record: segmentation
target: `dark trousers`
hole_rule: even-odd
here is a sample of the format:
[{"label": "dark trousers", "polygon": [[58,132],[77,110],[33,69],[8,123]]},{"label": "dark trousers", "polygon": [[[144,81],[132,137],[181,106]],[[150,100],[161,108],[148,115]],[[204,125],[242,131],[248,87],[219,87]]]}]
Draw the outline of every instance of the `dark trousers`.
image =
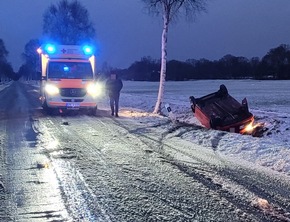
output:
[{"label": "dark trousers", "polygon": [[110,105],[112,114],[114,115],[114,112],[117,116],[119,109],[119,101],[120,93],[116,94],[114,94],[109,96],[110,98]]}]

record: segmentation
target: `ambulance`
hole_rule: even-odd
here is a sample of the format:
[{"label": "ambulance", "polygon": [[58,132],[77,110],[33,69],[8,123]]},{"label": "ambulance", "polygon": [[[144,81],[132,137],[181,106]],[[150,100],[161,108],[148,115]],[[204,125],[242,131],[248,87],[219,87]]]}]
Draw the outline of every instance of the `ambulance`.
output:
[{"label": "ambulance", "polygon": [[62,112],[66,110],[78,110],[80,109],[89,111],[92,114],[96,114],[97,108],[97,101],[103,92],[102,84],[96,80],[96,77],[94,49],[88,45],[66,45],[44,44],[36,51],[39,53],[41,66],[41,85],[40,89],[41,93],[40,100],[41,100],[43,109],[49,113],[55,110]]}]

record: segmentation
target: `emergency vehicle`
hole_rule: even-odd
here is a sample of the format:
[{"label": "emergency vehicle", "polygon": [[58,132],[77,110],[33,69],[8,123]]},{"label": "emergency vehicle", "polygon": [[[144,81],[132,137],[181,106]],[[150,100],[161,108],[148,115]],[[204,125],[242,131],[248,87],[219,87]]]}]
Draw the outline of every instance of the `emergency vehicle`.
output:
[{"label": "emergency vehicle", "polygon": [[101,84],[96,81],[95,68],[95,58],[93,48],[88,45],[78,46],[80,45],[62,45],[46,44],[37,49],[40,56],[41,70],[41,100],[43,109],[49,112],[56,110],[60,111],[72,109],[74,110],[83,109],[88,110],[93,114],[95,114],[97,109],[97,100],[101,95],[103,90]]}]

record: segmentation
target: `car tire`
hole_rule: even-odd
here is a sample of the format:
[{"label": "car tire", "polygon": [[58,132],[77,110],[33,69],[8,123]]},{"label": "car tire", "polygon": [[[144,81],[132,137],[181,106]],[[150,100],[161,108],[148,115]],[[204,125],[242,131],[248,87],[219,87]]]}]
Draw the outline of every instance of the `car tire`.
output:
[{"label": "car tire", "polygon": [[189,97],[191,104],[191,109],[194,114],[195,112],[196,100],[194,100],[196,99],[192,96]]},{"label": "car tire", "polygon": [[95,107],[90,109],[89,111],[89,115],[92,116],[97,116],[98,109],[97,106]]},{"label": "car tire", "polygon": [[220,97],[224,97],[228,95],[228,91],[225,85],[223,83],[221,86],[220,84],[220,88],[218,92],[218,93]]},{"label": "car tire", "polygon": [[45,100],[42,106],[45,113],[49,115],[52,115],[53,113],[53,109],[49,107],[48,106],[46,100]]}]

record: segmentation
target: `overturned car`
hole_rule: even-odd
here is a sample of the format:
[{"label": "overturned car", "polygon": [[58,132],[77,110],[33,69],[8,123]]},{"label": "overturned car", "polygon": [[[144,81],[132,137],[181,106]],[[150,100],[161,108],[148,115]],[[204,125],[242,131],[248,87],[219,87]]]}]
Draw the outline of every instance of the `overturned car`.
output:
[{"label": "overturned car", "polygon": [[256,137],[258,128],[253,126],[254,120],[253,113],[249,112],[247,100],[246,98],[243,99],[241,103],[240,103],[229,94],[227,89],[225,85],[220,85],[220,89],[215,92],[199,98],[196,98],[192,96],[189,97],[191,104],[191,108],[197,119],[207,128],[244,134],[251,134]]}]

